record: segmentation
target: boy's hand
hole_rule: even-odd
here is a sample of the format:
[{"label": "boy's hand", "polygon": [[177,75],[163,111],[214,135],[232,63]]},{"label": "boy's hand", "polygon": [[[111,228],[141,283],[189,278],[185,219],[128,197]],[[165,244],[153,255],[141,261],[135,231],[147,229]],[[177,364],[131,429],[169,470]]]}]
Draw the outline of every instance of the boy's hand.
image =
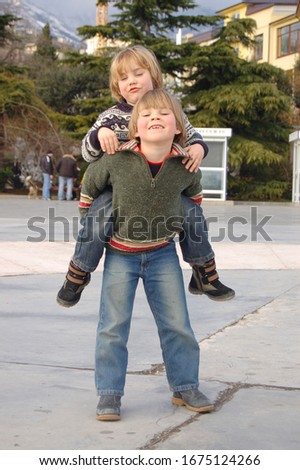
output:
[{"label": "boy's hand", "polygon": [[186,169],[190,171],[191,172],[197,172],[202,161],[205,153],[204,148],[199,144],[196,144],[189,146],[184,149],[189,155],[189,157],[183,159],[182,163],[185,164]]},{"label": "boy's hand", "polygon": [[100,143],[101,149],[105,152],[109,154],[114,154],[118,148],[120,144],[114,132],[110,129],[103,127],[99,129],[97,136]]}]

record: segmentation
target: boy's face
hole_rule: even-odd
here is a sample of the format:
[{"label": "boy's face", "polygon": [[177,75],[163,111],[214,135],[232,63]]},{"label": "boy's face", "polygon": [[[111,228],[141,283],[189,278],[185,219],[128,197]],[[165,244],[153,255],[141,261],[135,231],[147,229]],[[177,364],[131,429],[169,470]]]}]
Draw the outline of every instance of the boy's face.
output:
[{"label": "boy's face", "polygon": [[151,76],[148,70],[141,67],[135,61],[131,60],[126,67],[123,72],[118,82],[119,89],[120,93],[125,100],[131,105],[135,105],[138,100],[148,91],[153,90],[153,85]]},{"label": "boy's face", "polygon": [[137,126],[137,131],[135,136],[140,138],[142,142],[163,142],[169,140],[173,140],[175,135],[181,132],[177,127],[176,120],[175,116],[172,110],[168,108],[144,108],[138,113]]}]

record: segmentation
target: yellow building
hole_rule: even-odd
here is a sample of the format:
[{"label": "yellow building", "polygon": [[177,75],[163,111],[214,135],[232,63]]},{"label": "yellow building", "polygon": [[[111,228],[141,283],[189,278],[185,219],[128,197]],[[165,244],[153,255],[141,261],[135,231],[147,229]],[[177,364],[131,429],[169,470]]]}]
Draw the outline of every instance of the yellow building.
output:
[{"label": "yellow building", "polygon": [[[248,49],[239,44],[234,45],[240,57],[246,60],[256,59],[258,63],[267,62],[284,70],[292,70],[298,57],[298,53],[300,49],[300,0],[285,0],[277,1],[255,0],[253,1],[241,2],[216,12],[219,15],[224,15],[224,25],[235,19],[252,18],[256,23],[256,29],[255,33],[256,45],[255,49]],[[205,45],[212,42],[208,37],[208,32],[192,37],[201,45]]]}]

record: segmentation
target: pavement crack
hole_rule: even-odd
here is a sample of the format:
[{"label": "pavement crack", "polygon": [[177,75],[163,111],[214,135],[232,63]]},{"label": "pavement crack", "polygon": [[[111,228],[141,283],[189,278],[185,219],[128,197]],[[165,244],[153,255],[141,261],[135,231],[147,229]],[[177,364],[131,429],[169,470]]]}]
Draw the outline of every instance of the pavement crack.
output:
[{"label": "pavement crack", "polygon": [[[227,403],[232,400],[234,396],[238,391],[243,389],[258,388],[273,390],[296,391],[300,391],[299,387],[274,386],[266,384],[250,384],[239,382],[234,383],[220,382],[225,384],[229,387],[218,394],[215,404],[215,409],[210,414],[216,413]],[[156,434],[143,446],[138,448],[138,450],[154,450],[158,444],[160,444],[164,442],[175,434],[180,432],[191,424],[199,420],[205,414],[201,413],[197,413],[190,417],[181,423],[175,426],[168,428],[161,432]]]},{"label": "pavement crack", "polygon": [[68,366],[56,364],[46,364],[29,362],[13,361],[1,361],[2,364],[18,365],[25,366],[30,366],[41,367],[50,368],[65,369],[72,370],[89,371],[93,371],[94,369],[95,368],[87,367],[82,367]]},{"label": "pavement crack", "polygon": [[182,429],[195,421],[199,418],[199,415],[194,415],[196,416],[192,416],[182,423],[176,426],[167,429],[155,435],[143,446],[138,448],[138,450],[154,450],[156,445],[166,441],[169,437],[176,433],[180,433]]},{"label": "pavement crack", "polygon": [[[203,413],[196,413],[178,425],[168,428],[160,433],[156,434],[143,446],[138,449],[141,450],[151,450],[155,449],[155,446],[164,442],[170,437],[175,434],[181,432],[181,430],[198,420],[203,416]],[[229,384],[229,389],[222,392],[218,395],[216,402],[216,407],[214,412],[218,410],[224,403],[232,399],[235,392],[240,388],[240,384]]]},{"label": "pavement crack", "polygon": [[152,364],[150,368],[139,371],[127,371],[127,374],[130,375],[158,375],[162,373],[164,373],[165,369],[163,362],[158,364]]},{"label": "pavement crack", "polygon": [[[55,364],[40,363],[36,362],[14,361],[0,361],[0,363],[5,364],[15,365],[40,367],[49,368],[66,369],[71,370],[90,371],[94,371],[94,367],[86,367],[70,366]],[[164,373],[165,369],[163,362],[158,364],[152,364],[150,368],[139,371],[127,371],[127,375],[158,375]]]},{"label": "pavement crack", "polygon": [[[252,311],[244,314],[244,315],[221,328],[208,335],[199,342],[199,344],[209,339],[210,339],[232,327],[238,325],[243,322],[250,318],[253,315],[259,315],[261,314],[260,310],[272,303],[279,297],[283,294],[279,294],[278,296],[273,298],[261,305],[259,307]],[[289,288],[288,290],[284,292],[284,294],[290,290],[293,288]]]},{"label": "pavement crack", "polygon": [[232,400],[232,399],[237,392],[244,389],[259,389],[270,390],[293,391],[300,391],[300,387],[290,387],[277,385],[261,384],[256,383],[252,384],[241,382],[231,383],[219,381],[219,383],[223,383],[229,387],[218,394],[215,405],[215,411],[217,411],[221,408],[227,403]]}]

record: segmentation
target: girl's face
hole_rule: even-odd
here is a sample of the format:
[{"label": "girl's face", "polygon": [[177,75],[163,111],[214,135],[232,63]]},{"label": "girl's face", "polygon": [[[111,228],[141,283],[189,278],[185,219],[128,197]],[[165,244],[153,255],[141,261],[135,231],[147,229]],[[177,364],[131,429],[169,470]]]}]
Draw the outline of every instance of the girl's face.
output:
[{"label": "girl's face", "polygon": [[135,105],[138,100],[148,91],[153,90],[153,85],[151,76],[149,71],[143,68],[138,64],[134,61],[130,61],[127,66],[124,70],[119,79],[118,84],[120,93],[125,100],[131,105]]},{"label": "girl's face", "polygon": [[177,127],[176,119],[174,114],[172,110],[168,108],[144,108],[138,113],[136,137],[140,137],[142,142],[162,142],[174,139],[175,134],[180,134],[180,131]]}]

